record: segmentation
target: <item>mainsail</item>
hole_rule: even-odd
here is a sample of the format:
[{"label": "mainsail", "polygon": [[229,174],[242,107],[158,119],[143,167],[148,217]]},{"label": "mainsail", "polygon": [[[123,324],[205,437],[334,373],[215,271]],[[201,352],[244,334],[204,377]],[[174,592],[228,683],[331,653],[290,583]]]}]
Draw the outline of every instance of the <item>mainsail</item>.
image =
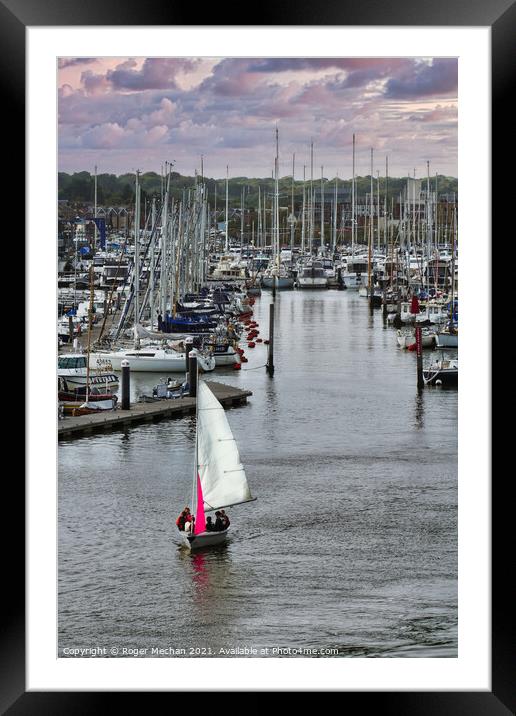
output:
[{"label": "mainsail", "polygon": [[247,481],[244,469],[241,463],[238,449],[223,408],[212,392],[203,381],[199,381],[197,395],[197,466],[206,510],[213,510],[253,500]]}]

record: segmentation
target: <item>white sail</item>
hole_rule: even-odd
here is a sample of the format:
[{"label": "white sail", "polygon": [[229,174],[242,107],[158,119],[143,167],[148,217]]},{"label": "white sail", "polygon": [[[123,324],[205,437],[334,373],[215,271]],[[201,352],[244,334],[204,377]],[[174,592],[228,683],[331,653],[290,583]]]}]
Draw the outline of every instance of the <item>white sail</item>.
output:
[{"label": "white sail", "polygon": [[223,408],[212,392],[203,381],[199,381],[197,395],[198,406],[197,421],[197,448],[198,470],[203,494],[205,510],[213,510],[253,500],[241,462],[238,449]]}]

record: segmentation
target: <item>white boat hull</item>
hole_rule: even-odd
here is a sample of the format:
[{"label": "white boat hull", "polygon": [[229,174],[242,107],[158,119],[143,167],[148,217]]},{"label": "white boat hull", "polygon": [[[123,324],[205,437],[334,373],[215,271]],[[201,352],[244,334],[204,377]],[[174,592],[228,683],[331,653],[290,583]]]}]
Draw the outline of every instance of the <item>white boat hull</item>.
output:
[{"label": "white boat hull", "polygon": [[[397,339],[398,345],[403,348],[408,348],[416,343],[416,339],[414,334],[398,334]],[[423,334],[421,344],[423,348],[433,348],[434,346],[435,337],[434,334]]]},{"label": "white boat hull", "polygon": [[185,532],[181,533],[183,540],[187,547],[191,550],[201,549],[207,547],[219,545],[226,542],[227,534],[230,528],[228,527],[226,530],[213,532],[206,532],[195,535],[191,535]]},{"label": "white boat hull", "polygon": [[323,288],[327,288],[328,284],[328,279],[325,277],[313,277],[315,278],[307,277],[299,277],[297,280],[297,284],[299,289],[308,289],[317,288],[321,289]]},{"label": "white boat hull", "polygon": [[[96,374],[91,372],[89,381],[90,385],[97,387],[109,388],[111,389],[117,387],[119,384],[119,380],[117,376],[112,373],[106,374]],[[87,383],[87,378],[86,374],[82,375],[71,371],[62,371],[58,371],[58,376],[64,378],[68,387],[71,388],[84,387]]]},{"label": "white boat hull", "polygon": [[366,285],[367,281],[367,277],[366,275],[350,273],[350,274],[342,273],[342,279],[347,289],[358,289],[361,287]]},{"label": "white boat hull", "polygon": [[[97,360],[103,360],[107,359],[112,363],[113,370],[118,371],[123,370],[121,364],[123,360],[128,360],[131,371],[144,372],[175,373],[174,372],[184,373],[187,371],[185,354],[175,354],[171,353],[162,357],[145,356],[134,351],[123,351],[103,354],[90,353],[90,368],[97,368]],[[208,357],[197,355],[199,367],[205,372],[211,371],[215,368],[216,362],[214,357]]]},{"label": "white boat hull", "polygon": [[214,353],[215,362],[217,367],[230,366],[236,363],[240,362],[238,353],[232,349],[232,352],[222,353]]},{"label": "white boat hull", "polygon": [[458,335],[437,333],[436,336],[436,348],[458,348]]}]

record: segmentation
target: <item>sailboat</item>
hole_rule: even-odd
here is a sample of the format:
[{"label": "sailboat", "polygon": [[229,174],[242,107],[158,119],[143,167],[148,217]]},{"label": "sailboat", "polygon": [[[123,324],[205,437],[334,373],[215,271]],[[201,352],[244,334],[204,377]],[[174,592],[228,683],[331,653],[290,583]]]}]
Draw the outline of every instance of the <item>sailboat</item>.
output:
[{"label": "sailboat", "polygon": [[207,531],[205,513],[256,500],[251,495],[245,472],[240,460],[239,452],[223,407],[204,381],[199,381],[197,390],[196,411],[196,435],[192,506],[195,517],[193,531],[180,533],[187,547],[192,550],[221,544],[226,541],[229,527],[221,531]]}]

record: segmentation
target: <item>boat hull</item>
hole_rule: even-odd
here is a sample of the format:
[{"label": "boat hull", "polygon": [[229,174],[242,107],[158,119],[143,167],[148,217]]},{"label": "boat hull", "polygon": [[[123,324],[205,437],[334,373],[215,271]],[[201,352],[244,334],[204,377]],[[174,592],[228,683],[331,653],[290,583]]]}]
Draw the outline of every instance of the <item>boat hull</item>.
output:
[{"label": "boat hull", "polygon": [[293,288],[294,279],[289,277],[262,277],[262,288],[272,289],[274,287],[279,290],[284,289],[289,289]]},{"label": "boat hull", "polygon": [[458,335],[448,334],[442,334],[437,333],[436,336],[436,348],[458,348]]},{"label": "boat hull", "polygon": [[[91,386],[106,388],[116,388],[119,384],[119,380],[117,376],[112,373],[95,375],[90,373],[89,382]],[[87,375],[64,370],[65,371],[58,371],[58,376],[64,378],[68,386],[72,388],[78,388],[86,386],[87,382]]]},{"label": "boat hull", "polygon": [[[90,367],[93,368],[97,366],[97,359],[109,359],[114,371],[121,371],[122,368],[121,364],[123,360],[129,361],[131,371],[144,372],[175,373],[174,372],[184,373],[187,370],[186,365],[186,359],[184,354],[172,355],[162,358],[148,357],[141,355],[136,355],[131,351],[127,352],[115,352],[107,354],[90,354]],[[214,369],[216,363],[213,357],[208,358],[197,355],[199,366],[205,373]]]},{"label": "boat hull", "polygon": [[181,533],[185,544],[191,550],[203,549],[203,548],[215,546],[226,543],[227,534],[230,528],[228,527],[226,530],[214,532],[206,532],[195,535],[191,535],[187,533]]},{"label": "boat hull", "polygon": [[328,287],[328,281],[326,277],[320,278],[309,278],[301,277],[297,279],[297,287],[300,289],[323,289]]},{"label": "boat hull", "polygon": [[458,386],[458,369],[442,369],[437,371],[429,370],[424,370],[423,373],[425,384],[430,385],[436,385],[440,384],[444,386]]},{"label": "boat hull", "polygon": [[366,285],[367,281],[367,276],[365,275],[349,273],[351,274],[342,273],[342,279],[346,288],[351,289],[358,289],[361,287]]}]

